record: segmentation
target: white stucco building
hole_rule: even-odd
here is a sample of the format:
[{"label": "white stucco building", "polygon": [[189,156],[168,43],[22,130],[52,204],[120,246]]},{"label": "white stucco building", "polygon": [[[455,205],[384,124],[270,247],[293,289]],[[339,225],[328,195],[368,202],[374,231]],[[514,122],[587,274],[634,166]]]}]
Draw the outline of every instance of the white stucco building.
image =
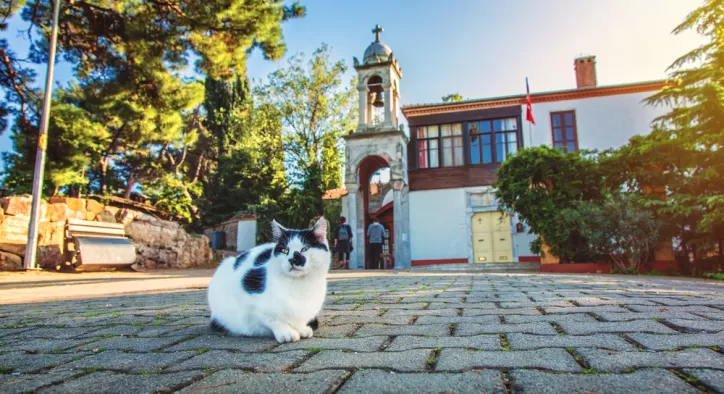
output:
[{"label": "white stucco building", "polygon": [[[656,81],[607,86],[597,86],[595,56],[574,59],[577,88],[558,91],[531,93],[535,126],[525,120],[526,94],[449,103],[412,105],[399,108],[409,123],[409,137],[400,128],[397,113],[401,91],[402,69],[388,46],[380,42],[378,27],[375,41],[368,48],[361,63],[355,58],[355,67],[359,74],[360,110],[360,127],[346,138],[346,188],[348,193],[343,199],[343,212],[357,233],[351,267],[369,267],[363,235],[372,217],[379,217],[390,233],[386,250],[397,268],[423,265],[534,262],[541,260],[528,249],[533,238],[515,216],[502,220],[491,185],[495,183],[495,171],[507,156],[524,147],[546,145],[569,151],[584,149],[604,149],[624,145],[632,135],[649,133],[652,120],[668,111],[646,105],[643,100],[662,87],[664,81]],[[370,183],[371,177],[390,166],[389,188]],[[383,189],[392,191],[392,202],[389,193],[378,195]]]}]

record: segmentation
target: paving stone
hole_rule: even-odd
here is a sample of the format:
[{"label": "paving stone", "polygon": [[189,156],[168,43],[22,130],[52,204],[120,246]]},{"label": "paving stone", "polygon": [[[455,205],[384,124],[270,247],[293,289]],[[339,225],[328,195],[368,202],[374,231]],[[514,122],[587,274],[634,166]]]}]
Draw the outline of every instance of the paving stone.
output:
[{"label": "paving stone", "polygon": [[48,353],[57,352],[77,347],[80,345],[91,342],[92,339],[79,340],[67,339],[61,339],[57,340],[51,339],[38,339],[24,340],[16,339],[15,341],[4,345],[0,348],[3,351],[24,351],[30,353]]},{"label": "paving stone", "polygon": [[338,316],[332,319],[329,324],[334,326],[338,325],[353,324],[381,324],[404,325],[409,324],[412,317],[400,316],[391,315],[391,316],[372,317],[362,316]]},{"label": "paving stone", "polygon": [[627,307],[633,311],[640,312],[682,312],[697,313],[704,312],[702,313],[713,312],[721,312],[721,310],[714,308],[706,306],[648,306],[632,305]]},{"label": "paving stone", "polygon": [[139,326],[123,325],[119,325],[110,327],[102,328],[80,336],[84,338],[95,337],[112,335],[123,336],[134,335],[138,333],[142,328]]},{"label": "paving stone", "polygon": [[13,373],[19,372],[24,373],[31,372],[58,365],[71,361],[75,358],[87,355],[89,353],[61,354],[30,354],[22,352],[9,352],[0,355],[0,366],[4,369],[11,369]]},{"label": "paving stone", "polygon": [[141,338],[119,337],[113,337],[111,338],[103,339],[83,345],[78,348],[81,350],[92,350],[96,349],[107,350],[120,350],[142,352],[157,350],[163,347],[174,343],[180,339],[178,338]]},{"label": "paving stone", "polygon": [[557,333],[550,324],[541,322],[536,323],[512,324],[491,323],[485,324],[462,323],[457,326],[454,333],[455,336],[464,336],[484,334],[527,333],[545,335],[556,335]]},{"label": "paving stone", "polygon": [[203,373],[196,371],[178,373],[151,375],[131,375],[106,372],[98,372],[89,374],[76,379],[71,380],[59,385],[49,387],[40,391],[40,393],[58,393],[81,392],[89,392],[101,394],[106,393],[127,393],[131,394],[142,393],[168,392],[200,377]]},{"label": "paving stone", "polygon": [[688,349],[680,351],[666,352],[616,352],[604,350],[588,349],[577,349],[575,352],[586,360],[593,369],[608,372],[620,372],[632,368],[705,368],[724,369],[724,355],[708,349]]},{"label": "paving stone", "polygon": [[349,324],[345,325],[331,326],[328,325],[324,326],[320,326],[313,334],[315,338],[343,338],[348,336],[357,331],[360,325],[354,324]]},{"label": "paving stone", "polygon": [[622,338],[618,336],[610,334],[601,334],[586,336],[574,336],[570,335],[564,336],[547,336],[523,334],[507,334],[507,338],[510,346],[513,350],[529,350],[543,348],[597,348],[610,349],[622,351],[636,351],[636,349]]},{"label": "paving stone", "polygon": [[467,370],[473,368],[534,368],[550,370],[560,372],[580,372],[581,368],[570,354],[562,349],[544,349],[529,351],[477,351],[458,349],[442,349],[434,371],[445,371],[449,372]]},{"label": "paving stone", "polygon": [[18,328],[4,329],[0,329],[0,339],[9,339],[17,337],[23,334],[23,337],[27,337],[27,333],[34,331],[35,330],[29,327],[25,328]]},{"label": "paving stone", "polygon": [[602,312],[630,312],[627,309],[617,306],[586,307],[573,306],[569,307],[563,307],[547,308],[543,308],[547,314],[559,314],[582,313],[596,313],[600,314]]},{"label": "paving stone", "polygon": [[480,393],[501,392],[505,391],[500,372],[490,370],[452,374],[419,374],[397,373],[375,370],[363,370],[355,373],[338,392],[343,393]]},{"label": "paving stone", "polygon": [[172,364],[188,359],[197,354],[196,352],[152,353],[128,353],[110,350],[88,356],[57,368],[112,370],[117,371],[137,373],[154,373]]},{"label": "paving stone", "polygon": [[202,380],[183,389],[178,393],[212,393],[216,394],[248,392],[249,393],[321,393],[330,392],[344,382],[349,373],[345,371],[322,371],[303,374],[258,374],[241,371],[225,370],[217,372]]},{"label": "paving stone", "polygon": [[[394,304],[384,304],[384,307],[380,304],[375,304],[369,303],[361,306],[358,310],[372,310],[387,309],[389,310],[394,309],[417,310],[423,310],[428,303],[416,303]],[[447,309],[451,307],[447,304]]]},{"label": "paving stone", "polygon": [[553,302],[533,302],[527,299],[527,302],[502,302],[499,304],[501,308],[506,309],[529,308],[543,308],[566,307],[573,305],[565,300]]},{"label": "paving stone", "polygon": [[378,350],[389,338],[385,336],[378,336],[376,337],[348,338],[341,339],[327,338],[318,338],[314,337],[309,339],[301,340],[297,342],[287,343],[280,345],[271,351],[277,352],[300,349],[304,349],[309,350],[313,349],[334,350],[345,350],[359,352],[373,352]]},{"label": "paving stone", "polygon": [[687,312],[631,312],[625,313],[603,312],[598,314],[600,318],[606,321],[620,321],[643,320],[672,319],[701,320],[701,317]]},{"label": "paving stone", "polygon": [[724,371],[720,371],[708,369],[684,369],[683,372],[697,379],[698,383],[702,384],[711,389],[717,392],[724,392]]},{"label": "paving stone", "polygon": [[480,324],[499,324],[500,320],[497,316],[489,315],[485,315],[481,316],[447,316],[443,317],[433,316],[421,316],[415,321],[415,325],[445,324],[477,323]]},{"label": "paving stone", "polygon": [[449,324],[422,325],[392,326],[370,324],[362,326],[358,331],[354,333],[354,337],[373,336],[413,335],[428,336],[448,336],[450,331]]},{"label": "paving stone", "polygon": [[[373,310],[351,311],[322,311],[317,317],[328,317],[349,316],[355,316],[374,317],[379,316],[383,312],[382,308],[379,310]],[[402,310],[403,313],[407,314],[407,311]]]},{"label": "paving stone", "polygon": [[703,316],[710,319],[717,320],[724,320],[724,311],[712,312],[707,312],[704,311],[700,312],[691,313],[699,316]]},{"label": "paving stone", "polygon": [[724,322],[718,321],[700,320],[672,319],[666,319],[667,322],[679,327],[683,327],[689,331],[696,331],[701,332],[701,331],[714,333],[724,331]]},{"label": "paving stone", "polygon": [[224,369],[228,368],[243,369],[256,372],[282,372],[300,362],[311,353],[307,351],[301,350],[290,351],[281,353],[238,353],[220,350],[212,350],[194,357],[181,363],[167,369],[171,371],[188,370],[196,369],[201,370],[210,368],[217,369]]},{"label": "paving stone", "polygon": [[536,371],[514,370],[509,373],[515,392],[543,394],[574,393],[616,394],[627,393],[633,394],[644,393],[699,393],[699,391],[670,372],[661,370],[650,370],[638,371],[628,374],[595,374],[591,375],[571,374],[556,374]]},{"label": "paving stone", "polygon": [[670,350],[682,347],[690,347],[697,346],[704,347],[717,346],[724,347],[724,332],[712,334],[705,333],[695,334],[664,335],[646,334],[627,334],[630,338],[648,349],[655,350]]},{"label": "paving stone", "polygon": [[471,309],[466,307],[463,311],[463,316],[472,316],[495,315],[499,316],[520,315],[528,315],[526,316],[539,315],[537,316],[543,315],[537,309],[533,308],[527,309],[523,308],[515,309]]},{"label": "paving stone", "polygon": [[196,337],[182,342],[163,350],[169,352],[173,352],[181,350],[199,349],[230,350],[245,352],[258,352],[270,349],[276,347],[278,344],[274,338],[269,337],[258,338],[260,337],[243,337],[207,335]]},{"label": "paving stone", "polygon": [[384,313],[383,317],[394,316],[405,316],[411,318],[414,316],[458,316],[458,309],[452,309],[448,308],[446,309],[437,309],[417,310],[413,311],[407,310],[390,310]]},{"label": "paving stone", "polygon": [[586,298],[578,298],[574,300],[579,306],[584,307],[596,306],[605,305],[645,305],[651,306],[658,305],[646,299],[638,298],[629,298],[607,299],[599,299],[595,297],[590,297]]},{"label": "paving stone", "polygon": [[381,368],[390,369],[401,372],[420,372],[425,370],[428,359],[432,353],[432,349],[419,349],[396,352],[356,353],[344,352],[336,350],[324,350],[315,355],[295,369],[295,372],[305,372],[329,369],[336,369]]},{"label": "paving stone", "polygon": [[606,322],[584,323],[575,323],[563,322],[559,324],[567,334],[574,335],[586,335],[598,333],[627,333],[642,332],[666,334],[676,334],[678,332],[660,323],[653,320],[648,321],[644,320],[635,320],[628,322]]},{"label": "paving stone", "polygon": [[145,326],[141,331],[136,334],[137,337],[159,337],[167,334],[179,328],[176,326]]},{"label": "paving stone", "polygon": [[357,309],[360,305],[352,304],[325,304],[323,309],[326,310],[343,310],[348,311]]},{"label": "paving stone", "polygon": [[507,315],[503,318],[506,324],[530,323],[537,322],[554,322],[558,323],[563,322],[585,322],[592,323],[597,321],[593,317],[587,314],[558,314],[554,315]]},{"label": "paving stone", "polygon": [[489,336],[451,337],[430,337],[408,336],[402,335],[395,338],[389,346],[384,350],[389,351],[398,351],[414,349],[454,348],[464,348],[486,350],[496,350],[500,349],[500,341],[498,336]]},{"label": "paving stone", "polygon": [[39,374],[0,375],[0,392],[9,394],[22,393],[26,393],[34,391],[44,386],[60,383],[67,380],[84,373],[84,371],[77,370],[73,371],[52,369],[43,373]]}]

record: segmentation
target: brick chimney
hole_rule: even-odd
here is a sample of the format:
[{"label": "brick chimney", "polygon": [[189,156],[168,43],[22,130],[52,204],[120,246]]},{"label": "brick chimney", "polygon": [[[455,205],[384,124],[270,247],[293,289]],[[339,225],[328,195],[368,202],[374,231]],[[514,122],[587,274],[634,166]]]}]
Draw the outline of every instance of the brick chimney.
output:
[{"label": "brick chimney", "polygon": [[574,67],[576,74],[577,89],[584,88],[595,87],[597,86],[596,65],[595,56],[585,56],[574,59]]}]

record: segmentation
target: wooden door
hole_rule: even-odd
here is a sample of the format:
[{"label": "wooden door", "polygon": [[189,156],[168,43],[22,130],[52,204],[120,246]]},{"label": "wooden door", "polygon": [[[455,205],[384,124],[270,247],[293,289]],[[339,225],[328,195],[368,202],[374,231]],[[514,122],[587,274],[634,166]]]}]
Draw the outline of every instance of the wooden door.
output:
[{"label": "wooden door", "polygon": [[508,262],[512,261],[512,243],[510,225],[510,217],[506,214],[501,218],[501,212],[482,212],[475,213],[472,219],[473,253],[473,260],[475,263],[498,262]]}]

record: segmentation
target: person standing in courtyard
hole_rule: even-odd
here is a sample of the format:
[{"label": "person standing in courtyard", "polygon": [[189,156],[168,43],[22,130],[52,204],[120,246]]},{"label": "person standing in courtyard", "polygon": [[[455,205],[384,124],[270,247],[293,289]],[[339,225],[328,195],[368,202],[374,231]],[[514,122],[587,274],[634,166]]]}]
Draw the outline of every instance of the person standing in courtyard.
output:
[{"label": "person standing in courtyard", "polygon": [[371,269],[381,269],[381,262],[382,244],[384,236],[385,229],[379,222],[379,218],[375,217],[372,224],[368,227],[367,234],[369,241],[372,260]]},{"label": "person standing in courtyard", "polygon": [[342,269],[349,269],[350,254],[352,250],[352,245],[353,235],[351,227],[346,222],[346,218],[342,216],[339,221],[340,223],[335,232],[335,250],[339,255],[339,263]]}]

